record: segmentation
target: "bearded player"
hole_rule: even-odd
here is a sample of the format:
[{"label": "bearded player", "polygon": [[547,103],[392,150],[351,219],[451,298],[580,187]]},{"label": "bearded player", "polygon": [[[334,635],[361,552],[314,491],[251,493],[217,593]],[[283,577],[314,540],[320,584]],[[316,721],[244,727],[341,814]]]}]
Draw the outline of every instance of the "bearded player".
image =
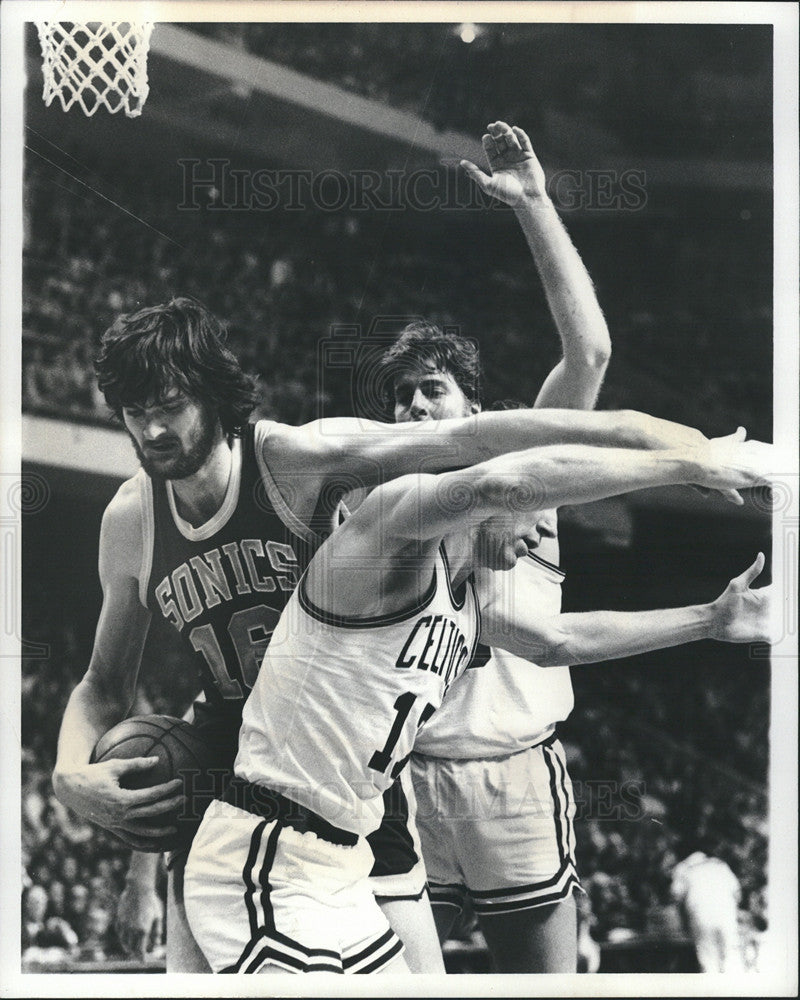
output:
[{"label": "bearded player", "polygon": [[[345,418],[318,421],[302,427],[248,419],[256,399],[252,384],[224,343],[224,332],[218,320],[196,301],[181,298],[120,317],[104,336],[97,364],[98,382],[112,410],[123,423],[143,468],[122,486],[105,511],[100,535],[99,566],[103,602],[88,670],[71,695],[62,721],[53,784],[58,798],[78,814],[115,833],[133,848],[151,851],[176,831],[162,822],[179,801],[179,780],[135,791],[123,787],[125,775],[153,767],[155,758],[88,763],[98,737],[127,716],[133,703],[144,642],[152,615],[170,622],[191,650],[208,702],[196,721],[219,750],[220,767],[229,769],[234,759],[241,708],[280,614],[294,588],[306,552],[313,549],[328,532],[339,495],[356,480],[368,487],[416,469],[463,467],[505,451],[560,442],[657,449],[706,442],[699,432],[637,413],[582,414],[564,410],[489,413],[435,425],[386,425]],[[181,925],[176,916],[170,922],[170,949]]]}]

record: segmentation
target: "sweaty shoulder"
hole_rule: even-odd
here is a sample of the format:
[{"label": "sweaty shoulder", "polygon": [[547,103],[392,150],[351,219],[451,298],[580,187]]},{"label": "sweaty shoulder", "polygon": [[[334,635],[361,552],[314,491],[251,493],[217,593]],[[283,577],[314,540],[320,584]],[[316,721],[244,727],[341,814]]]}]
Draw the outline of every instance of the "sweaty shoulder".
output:
[{"label": "sweaty shoulder", "polygon": [[112,576],[130,576],[138,579],[142,563],[143,551],[143,496],[145,473],[141,471],[122,484],[108,505],[103,515],[100,537],[99,565],[101,580]]}]

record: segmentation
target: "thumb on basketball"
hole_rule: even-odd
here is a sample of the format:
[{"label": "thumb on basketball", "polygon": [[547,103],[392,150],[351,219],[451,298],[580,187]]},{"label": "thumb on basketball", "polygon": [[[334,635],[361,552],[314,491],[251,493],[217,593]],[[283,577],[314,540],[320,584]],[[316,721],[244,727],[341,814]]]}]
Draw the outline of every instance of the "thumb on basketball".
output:
[{"label": "thumb on basketball", "polygon": [[108,762],[115,765],[114,769],[116,774],[120,775],[128,773],[144,771],[151,769],[159,761],[159,757],[136,757],[127,759],[116,759]]}]

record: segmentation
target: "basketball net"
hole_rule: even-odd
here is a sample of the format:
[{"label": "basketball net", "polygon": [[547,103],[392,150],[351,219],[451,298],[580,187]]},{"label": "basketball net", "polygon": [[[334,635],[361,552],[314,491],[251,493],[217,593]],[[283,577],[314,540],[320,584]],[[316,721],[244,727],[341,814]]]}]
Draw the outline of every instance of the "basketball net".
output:
[{"label": "basketball net", "polygon": [[123,109],[127,117],[138,117],[149,92],[147,73],[147,57],[153,23],[109,22],[75,23],[54,22],[36,22],[43,55],[44,101],[48,107],[57,96],[65,112],[77,103],[87,116],[91,116],[103,105],[111,114]]}]

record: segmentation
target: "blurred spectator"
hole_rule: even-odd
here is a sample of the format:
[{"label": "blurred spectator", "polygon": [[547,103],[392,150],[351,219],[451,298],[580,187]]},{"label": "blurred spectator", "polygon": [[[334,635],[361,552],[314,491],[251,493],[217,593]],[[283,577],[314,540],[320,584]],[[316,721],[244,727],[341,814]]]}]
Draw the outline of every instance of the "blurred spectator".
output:
[{"label": "blurred spectator", "polygon": [[62,857],[60,868],[61,875],[65,883],[69,886],[74,886],[79,877],[79,865],[78,861],[74,855],[65,853]]},{"label": "blurred spectator", "polygon": [[[32,231],[26,253],[23,316],[23,404],[28,410],[104,420],[109,415],[93,381],[91,363],[96,339],[119,313],[180,294],[196,295],[229,323],[231,347],[264,384],[262,415],[293,422],[353,412],[354,398],[348,373],[317,369],[318,345],[334,324],[347,324],[366,335],[373,318],[409,313],[460,326],[465,334],[481,338],[489,397],[526,398],[531,384],[544,375],[554,358],[525,356],[525,365],[508,364],[529,342],[531,328],[550,328],[546,302],[530,291],[529,260],[521,248],[509,249],[491,229],[466,254],[453,257],[458,235],[430,218],[402,212],[405,226],[392,234],[392,250],[386,252],[386,213],[362,213],[358,219],[305,206],[303,213],[272,210],[267,220],[219,211],[210,222],[206,212],[176,212],[174,200],[127,177],[124,164],[115,167],[120,199],[132,213],[108,224],[107,205],[90,200],[71,178],[29,156],[25,169]],[[769,266],[754,267],[754,259],[770,260],[771,234],[768,215],[748,221],[748,241],[742,239],[741,219],[732,215],[698,216],[688,233],[682,222],[630,213],[607,221],[615,230],[576,218],[573,225],[614,332],[615,358],[604,389],[603,406],[639,408],[719,434],[742,422],[753,436],[768,439],[771,386],[771,287]],[[174,243],[139,223],[137,217],[162,220]]]},{"label": "blurred spectator", "polygon": [[32,885],[23,893],[22,904],[22,944],[23,950],[37,942],[39,936],[44,929],[44,921],[48,903],[47,891],[39,885]]},{"label": "blurred spectator", "polygon": [[103,961],[112,956],[121,954],[119,948],[112,936],[111,925],[112,916],[110,910],[98,902],[93,902],[87,908],[83,934],[81,938],[79,958],[84,961]]},{"label": "blurred spectator", "polygon": [[678,864],[673,871],[672,893],[684,916],[687,928],[694,943],[701,971],[713,973],[735,973],[744,971],[744,958],[741,945],[738,917],[738,908],[741,892],[738,880],[725,862],[702,851],[695,851]]},{"label": "blurred spectator", "polygon": [[59,881],[53,881],[49,887],[47,915],[62,918],[66,918],[66,896],[65,887],[63,883]]},{"label": "blurred spectator", "polygon": [[23,957],[33,948],[42,949],[60,949],[66,953],[74,950],[78,943],[78,936],[67,920],[59,916],[46,916],[49,902],[47,890],[37,885],[32,885],[23,893],[22,908],[22,932],[21,936]]},{"label": "blurred spectator", "polygon": [[599,970],[601,959],[601,950],[592,933],[596,923],[588,895],[584,893],[576,893],[574,897],[577,909],[577,924],[578,928],[577,941],[577,973],[594,973]]},{"label": "blurred spectator", "polygon": [[88,914],[90,902],[90,894],[88,886],[80,883],[72,883],[67,891],[66,914],[67,918],[78,934],[81,941],[86,938],[88,927]]}]

